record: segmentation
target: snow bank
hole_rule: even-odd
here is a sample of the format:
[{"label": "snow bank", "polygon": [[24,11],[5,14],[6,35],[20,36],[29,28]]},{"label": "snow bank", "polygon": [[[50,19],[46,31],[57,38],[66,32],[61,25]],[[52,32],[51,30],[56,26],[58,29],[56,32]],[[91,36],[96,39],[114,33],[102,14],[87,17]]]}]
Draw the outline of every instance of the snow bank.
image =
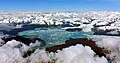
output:
[{"label": "snow bank", "polygon": [[[24,51],[22,50],[27,48],[22,47],[21,43],[14,40],[8,42],[6,42],[8,43],[0,47],[0,63],[27,63],[27,59],[26,61],[27,57],[26,59],[22,57]],[[20,46],[21,44],[21,48]]]},{"label": "snow bank", "polygon": [[[94,54],[96,53],[92,50],[91,49],[89,46],[85,46],[84,48],[84,46],[79,44],[75,46],[70,46],[72,47],[65,48],[60,51],[61,50],[57,50],[57,53],[52,53],[54,52],[49,53],[43,49],[44,50],[41,50],[37,49],[34,53],[26,58],[23,58],[24,53],[27,51],[28,51],[29,47],[30,46],[27,46],[20,42],[15,40],[11,40],[13,41],[8,41],[7,43],[0,47],[0,63],[100,63],[100,62],[104,63],[108,63],[107,59],[105,57],[101,57],[101,58]],[[1,39],[0,42],[2,41]]]},{"label": "snow bank", "polygon": [[[57,52],[56,53],[50,52],[50,53],[46,51],[43,49],[38,49],[33,53],[29,56],[28,56],[25,58],[23,58],[23,55],[29,50],[31,46],[27,46],[24,44],[20,42],[15,40],[9,41],[7,43],[0,46],[0,63],[120,63],[120,53],[119,55],[120,49],[120,45],[119,47],[120,39],[118,38],[108,37],[104,38],[104,37],[99,40],[98,39],[96,43],[99,47],[103,47],[111,51],[110,52],[109,54],[106,54],[106,59],[103,55],[102,57],[97,56],[95,52],[88,46],[84,46],[80,44],[74,45],[76,46],[71,46],[67,48],[63,48],[62,50],[57,50]],[[0,39],[0,42],[4,41]]]},{"label": "snow bank", "polygon": [[83,45],[75,45],[77,46],[73,46],[66,48],[65,47],[62,51],[58,50],[57,53],[51,53],[53,52],[49,53],[43,50],[36,50],[35,53],[33,53],[30,57],[30,61],[31,59],[30,63],[42,63],[40,62],[47,63],[102,63],[100,62],[104,63],[108,63],[107,59],[105,57],[101,57],[101,58],[97,56],[95,56],[95,54],[93,50],[91,50],[91,48],[87,46],[84,47]]},{"label": "snow bank", "polygon": [[101,47],[108,48],[106,49],[110,50],[110,54],[107,54],[108,59],[110,59],[110,62],[113,63],[120,63],[120,38],[108,37],[104,38],[101,38],[101,40],[96,42],[97,45]]}]

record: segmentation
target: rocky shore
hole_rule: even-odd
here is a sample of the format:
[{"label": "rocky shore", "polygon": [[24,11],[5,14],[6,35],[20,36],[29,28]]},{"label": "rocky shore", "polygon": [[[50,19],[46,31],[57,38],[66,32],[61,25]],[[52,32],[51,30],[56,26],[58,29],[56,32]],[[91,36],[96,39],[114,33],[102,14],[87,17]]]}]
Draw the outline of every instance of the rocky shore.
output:
[{"label": "rocky shore", "polygon": [[96,41],[91,40],[93,39],[83,38],[80,38],[76,39],[70,39],[65,41],[65,44],[59,45],[54,45],[56,46],[46,48],[46,51],[51,52],[57,52],[57,50],[62,50],[64,48],[71,47],[69,46],[74,46],[78,44],[82,44],[83,46],[87,46],[91,47],[91,48],[96,54],[97,55],[101,57],[102,56],[107,56],[104,54],[108,54],[109,52],[106,48],[106,50],[103,48],[97,46],[95,42]]},{"label": "rocky shore", "polygon": [[5,45],[8,41],[14,40],[19,41],[29,46],[31,42],[32,43],[35,43],[37,41],[41,42],[42,45],[45,45],[46,44],[45,41],[35,36],[28,36],[27,38],[22,36],[17,36],[19,35],[15,36],[6,36],[2,38],[1,39],[5,41]]},{"label": "rocky shore", "polygon": [[[79,57],[79,59],[84,62],[82,58],[81,58],[78,56],[81,56],[85,58],[83,59],[87,59],[86,60],[91,58],[96,59],[98,59],[96,60],[92,60],[91,61],[98,62],[100,61],[97,61],[99,59],[103,61],[103,63],[113,62],[116,61],[119,56],[119,55],[115,57],[113,56],[120,53],[116,52],[119,51],[118,48],[118,42],[119,44],[118,40],[111,38],[106,38],[101,40],[97,42],[92,39],[86,38],[79,38],[75,39],[71,38],[71,39],[65,41],[65,44],[57,45],[50,47],[49,47],[42,49],[34,49],[34,50],[30,47],[34,47],[35,45],[33,46],[30,45],[31,42],[32,44],[32,41],[29,37],[29,39],[18,37],[20,36],[15,36],[17,37],[2,38],[2,39],[5,43],[2,44],[4,45],[1,45],[0,49],[1,51],[4,50],[11,50],[9,55],[14,57],[14,55],[18,55],[14,58],[22,58],[17,60],[19,60],[23,59],[24,59],[25,62],[22,63],[27,63],[28,60],[30,61],[28,63],[32,63],[36,62],[39,63],[43,62],[50,63],[56,63],[58,61],[66,61],[62,63],[73,61],[72,60],[73,58],[77,58]],[[16,52],[17,48],[20,54],[11,54],[12,52]],[[36,37],[37,36],[31,36],[31,38]],[[4,54],[7,54],[7,52],[8,51],[4,52]],[[115,42],[114,43],[116,44],[109,44],[111,43]],[[29,45],[28,43],[25,42],[28,41],[29,41]],[[111,39],[109,42],[108,39]],[[2,54],[3,54],[3,52],[0,52]],[[69,59],[68,61],[67,59],[68,57]],[[14,59],[11,60],[15,60],[16,63],[16,60]],[[22,61],[18,62],[21,63],[23,60]],[[7,60],[11,61],[8,59],[7,59]],[[8,57],[7,55],[5,56]],[[66,59],[62,59],[63,58],[64,58]],[[35,39],[37,38],[33,38]],[[35,44],[37,45],[39,44]],[[2,55],[0,56],[2,57]],[[87,54],[87,58],[86,56]],[[76,57],[77,55],[78,57]],[[11,58],[10,56],[9,58]],[[91,60],[89,60],[87,60],[89,61]],[[3,60],[2,62],[4,62]],[[79,62],[78,60],[77,62]]]},{"label": "rocky shore", "polygon": [[[111,51],[106,50],[103,48],[97,46],[95,42],[96,41],[91,40],[93,39],[83,38],[71,39],[73,38],[70,39],[65,41],[65,44],[58,45],[52,46],[54,47],[49,47],[45,48],[46,51],[51,52],[57,52],[57,50],[61,50],[65,48],[67,48],[71,46],[76,46],[74,45],[80,44],[84,46],[88,46],[91,47],[91,48],[97,55],[101,57],[101,56],[105,56],[105,54],[107,54]],[[9,41],[14,40],[19,41],[23,43],[28,46],[32,43],[35,43],[36,41],[37,40],[42,43],[40,44],[39,45],[43,44],[41,45],[44,46],[45,46],[46,42],[45,44],[45,41],[34,36],[30,36],[27,38],[20,36],[6,36],[8,37],[3,37],[2,39],[5,43],[3,44],[5,44]],[[28,53],[30,52],[29,50]]]}]

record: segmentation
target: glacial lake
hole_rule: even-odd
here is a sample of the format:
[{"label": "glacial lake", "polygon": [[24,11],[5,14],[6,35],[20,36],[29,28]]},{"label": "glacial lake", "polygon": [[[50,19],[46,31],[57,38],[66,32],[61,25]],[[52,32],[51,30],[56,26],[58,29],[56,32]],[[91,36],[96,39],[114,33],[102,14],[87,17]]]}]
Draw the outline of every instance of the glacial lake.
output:
[{"label": "glacial lake", "polygon": [[20,36],[24,36],[24,35],[28,36],[32,35],[39,36],[37,37],[45,41],[46,42],[46,46],[44,47],[49,47],[50,46],[62,44],[67,40],[71,38],[90,38],[92,36],[92,32],[75,31],[74,32],[66,31],[66,30],[56,27],[57,28],[53,27],[39,27],[41,28],[37,28],[33,30],[29,30],[25,31],[19,33]]}]

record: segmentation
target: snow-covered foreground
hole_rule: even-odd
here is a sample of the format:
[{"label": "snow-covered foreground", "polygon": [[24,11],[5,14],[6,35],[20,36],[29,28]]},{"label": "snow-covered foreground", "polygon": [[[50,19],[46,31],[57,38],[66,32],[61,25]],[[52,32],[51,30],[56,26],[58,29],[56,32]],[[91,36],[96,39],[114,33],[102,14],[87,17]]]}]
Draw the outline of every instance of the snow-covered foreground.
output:
[{"label": "snow-covered foreground", "polygon": [[22,43],[15,40],[9,41],[5,44],[4,43],[4,42],[1,38],[0,41],[0,63],[120,63],[120,48],[119,44],[120,40],[119,38],[115,38],[109,37],[108,38],[104,38],[98,39],[97,38],[96,43],[99,47],[103,47],[110,51],[110,53],[105,55],[107,56],[106,57],[102,56],[103,57],[100,57],[97,55],[96,54],[89,46],[84,46],[80,44],[74,45],[76,46],[71,46],[67,48],[63,48],[62,50],[57,50],[57,53],[50,52],[50,53],[46,51],[43,49],[39,50],[41,49],[34,50],[36,51],[29,56],[25,57],[22,56],[25,55],[27,51],[31,49],[32,45],[28,46]]},{"label": "snow-covered foreground", "polygon": [[120,38],[118,36],[117,38],[113,37],[104,37],[102,38],[98,41],[96,43],[98,46],[103,47],[111,51],[111,53],[106,55],[108,59],[110,59],[109,63],[120,63]]}]

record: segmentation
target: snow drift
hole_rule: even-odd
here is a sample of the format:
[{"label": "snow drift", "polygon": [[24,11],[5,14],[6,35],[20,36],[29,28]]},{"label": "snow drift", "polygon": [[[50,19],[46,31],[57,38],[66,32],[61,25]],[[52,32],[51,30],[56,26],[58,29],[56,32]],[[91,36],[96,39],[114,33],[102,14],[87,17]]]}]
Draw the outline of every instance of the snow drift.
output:
[{"label": "snow drift", "polygon": [[101,40],[96,42],[96,43],[98,46],[106,48],[111,51],[111,53],[106,55],[107,57],[110,61],[108,62],[113,63],[120,63],[120,38],[111,37],[107,37],[105,38],[101,38]]},{"label": "snow drift", "polygon": [[[69,48],[64,48],[64,49],[60,51],[59,49],[57,52],[58,53],[49,53],[43,49],[44,50],[41,50],[37,49],[32,55],[26,58],[23,58],[24,53],[29,50],[29,46],[27,46],[24,44],[20,42],[13,40],[12,41],[8,41],[7,43],[0,47],[0,63],[100,63],[102,61],[103,63],[107,63],[107,59],[105,57],[101,57],[101,58],[97,56],[95,56],[95,52],[93,50],[92,51],[90,47],[86,46],[84,47],[83,45],[79,45],[79,44],[75,46],[67,47]],[[80,59],[79,61],[77,60]]]},{"label": "snow drift", "polygon": [[[92,47],[86,46],[84,46],[80,44],[74,45],[76,46],[72,46],[65,48],[64,48],[61,50],[57,50],[57,52],[56,53],[50,52],[45,51],[45,49],[36,49],[34,53],[31,54],[31,55],[24,58],[23,55],[32,48],[30,47],[32,46],[28,46],[24,44],[21,42],[15,40],[9,41],[5,44],[2,44],[0,47],[0,63],[119,63],[120,61],[120,53],[119,55],[120,49],[119,43],[120,39],[118,38],[113,38],[110,37],[106,38],[101,38],[101,41],[98,40],[96,43],[99,47],[103,47],[111,51],[110,52],[109,54],[106,54],[106,57],[102,56],[103,57],[100,57],[97,55],[96,54],[91,48]],[[4,41],[0,39],[0,43],[4,42]]]}]

